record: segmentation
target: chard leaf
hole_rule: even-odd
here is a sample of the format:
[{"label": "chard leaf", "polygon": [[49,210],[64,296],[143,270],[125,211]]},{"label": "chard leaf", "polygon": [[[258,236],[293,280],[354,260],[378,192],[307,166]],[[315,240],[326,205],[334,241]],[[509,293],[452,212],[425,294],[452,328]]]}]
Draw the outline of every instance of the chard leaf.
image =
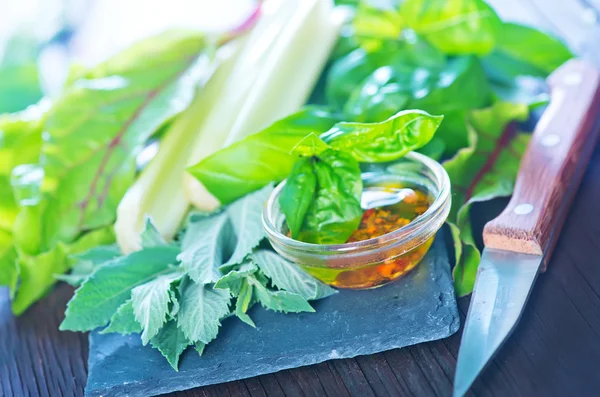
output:
[{"label": "chard leaf", "polygon": [[145,221],[145,225],[144,229],[140,235],[142,248],[148,248],[167,245],[167,243],[162,236],[158,230],[154,225],[150,217],[146,217]]},{"label": "chard leaf", "polygon": [[444,116],[433,116],[424,111],[414,110],[404,110],[386,120],[378,123],[356,123],[342,122],[337,124],[320,137],[334,149],[341,151],[345,154],[350,154],[356,161],[365,162],[383,162],[398,159],[411,151],[422,147],[430,141],[442,120]]},{"label": "chard leaf", "polygon": [[247,279],[248,283],[253,287],[254,297],[260,302],[263,307],[274,311],[286,313],[310,312],[314,312],[314,310],[307,301],[300,295],[285,291],[272,291],[270,290],[253,276],[249,276]]},{"label": "chard leaf", "polygon": [[239,294],[237,298],[235,309],[235,314],[240,320],[254,328],[256,328],[256,326],[252,319],[246,313],[250,307],[252,302],[253,294],[253,287],[244,279],[242,282],[241,288]]},{"label": "chard leaf", "polygon": [[257,264],[262,272],[268,277],[277,288],[300,295],[307,300],[321,299],[337,293],[336,290],[320,282],[305,272],[296,265],[288,261],[273,251],[261,249],[256,251],[251,254],[252,261]]},{"label": "chard leaf", "polygon": [[236,296],[240,294],[243,286],[244,279],[250,275],[255,273],[258,269],[254,263],[250,262],[246,262],[241,265],[235,270],[232,270],[223,276],[215,283],[214,288],[221,289],[228,289],[232,294]]},{"label": "chard leaf", "polygon": [[516,77],[525,75],[530,76],[544,78],[573,56],[567,46],[559,40],[536,29],[514,23],[503,23],[493,52],[482,60],[487,73],[492,80],[505,84],[512,85]]},{"label": "chard leaf", "polygon": [[193,343],[198,341],[207,344],[217,336],[220,325],[220,320],[230,313],[229,306],[230,300],[230,294],[228,290],[217,289],[213,289],[212,285],[200,285],[188,279],[182,284],[181,291],[182,296],[180,304],[180,309],[177,316],[177,323],[186,338]]},{"label": "chard leaf", "polygon": [[177,324],[174,320],[170,320],[162,327],[158,333],[150,342],[152,346],[159,350],[173,368],[178,372],[178,365],[180,356],[187,347],[192,344],[185,336],[182,330],[178,328]]},{"label": "chard leaf", "polygon": [[168,246],[145,249],[116,259],[100,267],[76,290],[75,294],[68,304],[64,320],[60,326],[60,330],[89,331],[106,324],[121,305],[130,299],[132,290],[136,287],[152,280],[161,275],[173,272],[169,265],[176,262],[176,257],[179,252],[179,248]]},{"label": "chard leaf", "polygon": [[108,326],[99,333],[103,334],[110,333],[119,333],[125,335],[133,333],[139,333],[143,331],[141,324],[136,321],[133,304],[132,300],[128,300],[119,307],[116,312],[111,318]]},{"label": "chard leaf", "polygon": [[406,0],[401,7],[401,16],[407,25],[425,38],[438,48],[446,53],[451,55],[470,54],[484,55],[490,52],[494,47],[497,35],[501,25],[501,20],[492,8],[482,0]]},{"label": "chard leaf", "polygon": [[265,231],[262,222],[262,214],[265,203],[273,190],[273,185],[269,184],[261,189],[249,194],[230,205],[226,210],[233,224],[233,227],[237,236],[237,242],[232,255],[220,270],[224,272],[233,265],[241,263],[245,258],[261,241],[265,236]]},{"label": "chard leaf", "polygon": [[297,158],[291,151],[300,141],[312,132],[320,133],[329,129],[337,120],[331,115],[316,108],[309,107],[276,122],[267,128],[209,156],[196,165],[190,168],[189,172],[195,177],[223,204],[228,204],[245,195],[263,187],[267,184],[285,179],[290,172]]},{"label": "chard leaf", "polygon": [[330,149],[322,153],[313,165],[317,180],[317,192],[307,211],[302,228],[298,236],[298,240],[318,244],[337,244],[346,242],[349,237],[359,224],[363,213],[360,202],[362,191],[362,185],[361,172],[357,161],[348,153],[336,151]]},{"label": "chard leaf", "polygon": [[201,33],[172,31],[162,35],[142,41],[84,74],[65,91],[51,109],[45,124],[45,139],[42,150],[44,204],[42,214],[42,249],[49,249],[59,241],[69,242],[82,232],[110,225],[115,221],[116,208],[126,189],[134,181],[136,156],[150,136],[167,120],[187,107],[194,95],[196,84],[202,81],[210,70],[210,61],[203,54],[207,47],[207,42]]},{"label": "chard leaf", "polygon": [[456,227],[451,226],[452,234],[455,240],[455,245],[462,244],[461,249],[457,249],[457,263],[454,270],[455,288],[460,297],[472,291],[480,254],[474,243],[468,214],[470,205],[474,202],[490,200],[497,197],[508,196],[512,193],[521,158],[526,148],[529,138],[527,134],[519,133],[513,121],[525,121],[528,115],[528,106],[498,102],[492,107],[471,112],[469,118],[469,146],[458,151],[455,157],[445,162],[444,166],[450,177],[453,193],[452,206],[448,221]]},{"label": "chard leaf", "polygon": [[283,214],[285,214],[287,224],[290,230],[292,238],[297,238],[302,226],[306,214],[310,206],[314,199],[317,186],[317,178],[314,169],[313,163],[315,159],[311,157],[303,157],[296,162],[283,188],[279,197],[279,203]]},{"label": "chard leaf", "polygon": [[133,288],[131,294],[136,322],[142,325],[143,331],[141,337],[144,346],[155,336],[166,321],[171,301],[171,296],[170,292],[172,283],[181,278],[182,273],[173,273],[159,276],[153,280]]},{"label": "chard leaf", "polygon": [[182,252],[178,256],[185,271],[191,279],[200,284],[206,284],[217,281],[220,276],[218,269],[223,264],[225,257],[228,243],[234,238],[232,225],[226,212],[201,219],[198,221],[189,223],[182,244]]}]

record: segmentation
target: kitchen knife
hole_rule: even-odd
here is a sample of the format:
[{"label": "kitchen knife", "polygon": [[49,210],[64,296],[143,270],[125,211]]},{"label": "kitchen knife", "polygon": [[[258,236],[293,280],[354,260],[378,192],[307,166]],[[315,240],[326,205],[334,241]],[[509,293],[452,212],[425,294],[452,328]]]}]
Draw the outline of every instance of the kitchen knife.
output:
[{"label": "kitchen knife", "polygon": [[583,61],[575,59],[567,62],[554,72],[547,80],[551,94],[550,103],[537,124],[526,152],[521,162],[512,198],[503,212],[496,218],[485,225],[483,233],[484,248],[477,275],[460,347],[454,383],[454,396],[461,396],[465,394],[473,382],[514,328],[522,312],[538,273],[545,270],[572,199],[597,141],[600,115],[596,113],[600,105],[600,72],[593,66]]}]

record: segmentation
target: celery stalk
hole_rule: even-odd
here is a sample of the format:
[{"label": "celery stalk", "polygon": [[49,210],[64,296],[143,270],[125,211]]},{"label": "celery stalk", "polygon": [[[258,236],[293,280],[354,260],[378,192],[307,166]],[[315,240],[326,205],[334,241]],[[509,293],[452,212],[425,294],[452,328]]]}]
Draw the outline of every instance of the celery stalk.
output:
[{"label": "celery stalk", "polygon": [[182,188],[182,180],[187,161],[198,137],[198,127],[210,112],[213,99],[223,88],[238,58],[241,41],[236,41],[220,49],[217,55],[218,66],[213,75],[199,92],[189,108],[176,118],[166,132],[160,143],[158,152],[142,172],[134,184],[130,187],[118,206],[115,230],[118,244],[125,254],[140,249],[140,233],[143,229],[145,217],[149,216],[165,238],[172,239],[189,209],[189,203]]},{"label": "celery stalk", "polygon": [[[260,130],[275,121],[298,110],[306,101],[326,61],[338,35],[342,22],[340,15],[335,13],[332,0],[271,0],[264,4],[265,14],[251,33],[238,64],[232,74],[227,88],[217,100],[218,104],[214,108],[202,128],[195,149],[189,159],[188,165],[194,165],[215,151]],[[184,180],[184,190],[189,201],[200,210],[211,210],[219,205],[218,201],[209,193],[199,181],[186,173]]]}]

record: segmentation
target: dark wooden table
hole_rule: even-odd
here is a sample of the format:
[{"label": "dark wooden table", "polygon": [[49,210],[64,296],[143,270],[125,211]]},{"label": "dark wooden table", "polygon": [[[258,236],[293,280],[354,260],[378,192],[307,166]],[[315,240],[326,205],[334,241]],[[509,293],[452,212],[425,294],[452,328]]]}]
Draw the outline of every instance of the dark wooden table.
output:
[{"label": "dark wooden table", "polygon": [[[600,396],[600,146],[597,146],[569,215],[547,272],[539,278],[517,330],[472,388],[471,396]],[[200,388],[175,394],[179,396],[388,396],[451,396],[452,382],[462,330],[447,339],[352,359],[337,360],[230,383]],[[0,289],[0,396],[81,396],[83,392],[87,376],[88,335],[58,331],[65,306],[73,290],[63,284],[17,319],[10,312],[7,292]],[[600,29],[597,24],[600,14],[600,0],[493,0],[493,4],[505,18],[527,21],[561,35],[576,51],[600,65]],[[501,208],[502,201],[476,207],[478,228]],[[468,308],[469,298],[458,300],[462,321]]]}]

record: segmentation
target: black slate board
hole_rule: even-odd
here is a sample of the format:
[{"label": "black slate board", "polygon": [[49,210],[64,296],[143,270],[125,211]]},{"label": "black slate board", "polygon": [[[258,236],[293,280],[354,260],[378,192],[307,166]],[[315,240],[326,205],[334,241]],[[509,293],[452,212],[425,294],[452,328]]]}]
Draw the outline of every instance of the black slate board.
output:
[{"label": "black slate board", "polygon": [[191,348],[183,354],[179,366],[179,372],[175,372],[156,349],[142,346],[138,335],[122,336],[118,334],[101,335],[97,331],[90,334],[89,373],[86,396],[148,396],[251,377],[290,368],[314,364],[333,359],[365,355],[447,337],[459,329],[459,320],[447,254],[442,236],[438,236],[424,260],[408,275],[394,283],[374,290],[360,291],[344,290],[332,297],[313,303],[317,313],[281,314],[255,307],[249,312],[258,327],[254,329],[234,318],[225,320],[218,338],[206,348],[202,358]]}]

